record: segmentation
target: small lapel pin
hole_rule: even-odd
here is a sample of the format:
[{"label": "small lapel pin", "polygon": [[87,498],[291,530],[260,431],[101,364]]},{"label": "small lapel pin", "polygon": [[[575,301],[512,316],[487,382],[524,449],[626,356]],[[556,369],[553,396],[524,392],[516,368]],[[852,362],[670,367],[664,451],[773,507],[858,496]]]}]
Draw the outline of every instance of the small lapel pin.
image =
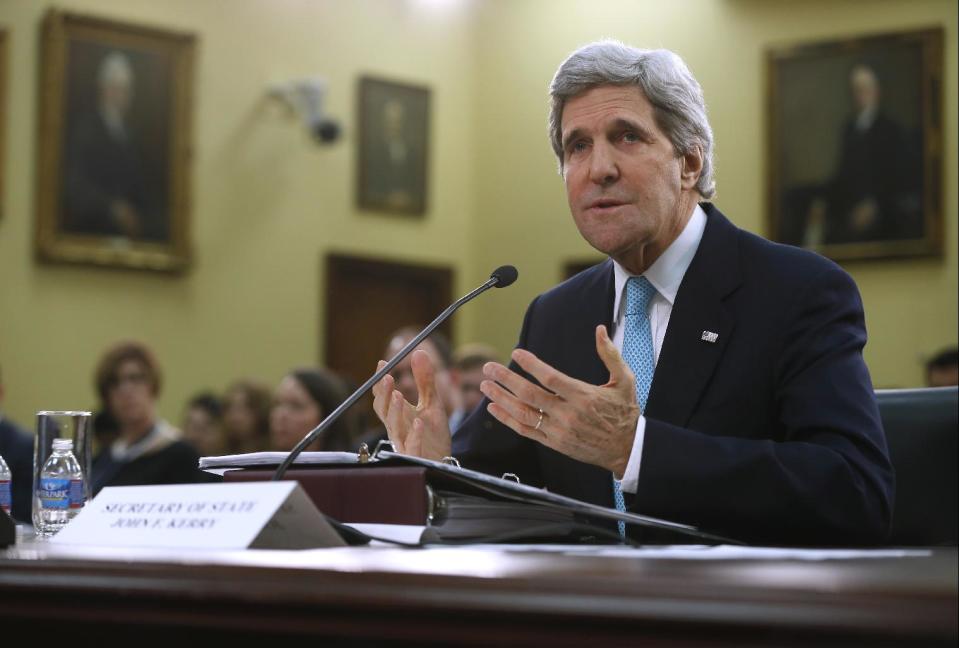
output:
[{"label": "small lapel pin", "polygon": [[710,331],[704,330],[701,336],[701,340],[710,343],[716,343],[718,339],[718,333]]}]

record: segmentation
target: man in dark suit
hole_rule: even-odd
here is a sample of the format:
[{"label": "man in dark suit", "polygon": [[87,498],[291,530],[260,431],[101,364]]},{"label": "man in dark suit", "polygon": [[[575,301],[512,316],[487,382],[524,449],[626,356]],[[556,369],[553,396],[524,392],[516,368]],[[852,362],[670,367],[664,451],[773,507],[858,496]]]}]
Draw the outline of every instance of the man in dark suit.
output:
[{"label": "man in dark suit", "polygon": [[861,353],[866,340],[862,307],[854,282],[838,266],[810,252],[774,244],[736,228],[708,200],[714,193],[711,133],[700,88],[680,58],[668,51],[640,51],[615,42],[601,42],[577,50],[560,67],[551,85],[551,138],[565,182],[571,213],[584,239],[611,258],[536,298],[528,309],[511,368],[490,362],[481,388],[486,397],[451,443],[441,421],[429,358],[417,353],[412,360],[420,395],[416,407],[404,399],[387,377],[374,390],[376,408],[399,451],[437,459],[453,452],[465,466],[496,474],[513,471],[525,482],[586,501],[686,523],[754,543],[815,544],[874,544],[882,541],[890,524],[893,474],[870,381]]}]

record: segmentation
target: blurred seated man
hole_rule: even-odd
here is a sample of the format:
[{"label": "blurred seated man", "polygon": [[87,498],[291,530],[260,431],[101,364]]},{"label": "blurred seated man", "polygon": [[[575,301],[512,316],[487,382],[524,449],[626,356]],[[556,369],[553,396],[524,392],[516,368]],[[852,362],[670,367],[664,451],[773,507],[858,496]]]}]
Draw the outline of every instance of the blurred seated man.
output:
[{"label": "blurred seated man", "polygon": [[31,524],[31,507],[32,471],[34,436],[21,428],[14,422],[3,415],[2,408],[4,397],[4,384],[0,373],[0,453],[11,472],[11,515],[15,520]]},{"label": "blurred seated man", "polygon": [[94,495],[105,486],[173,484],[206,481],[203,473],[198,470],[198,454],[192,447],[180,439],[180,431],[157,416],[156,402],[161,386],[161,371],[153,353],[143,343],[128,341],[117,344],[107,350],[100,359],[95,374],[95,384],[103,410],[109,413],[116,425],[116,440],[101,449],[94,458],[92,485]]},{"label": "blurred seated man", "polygon": [[217,396],[210,392],[203,392],[194,396],[188,403],[183,420],[183,439],[189,444],[202,456],[216,456],[224,453],[225,447],[222,424],[222,406]]},{"label": "blurred seated man", "polygon": [[477,407],[484,397],[480,389],[480,385],[484,379],[483,366],[489,362],[499,362],[500,358],[496,350],[487,345],[479,343],[465,344],[457,349],[453,355],[451,378],[460,395],[463,412],[468,415]]},{"label": "blurred seated man", "polygon": [[935,387],[954,386],[959,385],[959,349],[955,348],[949,348],[941,351],[928,361],[926,365],[926,385],[929,387]]}]

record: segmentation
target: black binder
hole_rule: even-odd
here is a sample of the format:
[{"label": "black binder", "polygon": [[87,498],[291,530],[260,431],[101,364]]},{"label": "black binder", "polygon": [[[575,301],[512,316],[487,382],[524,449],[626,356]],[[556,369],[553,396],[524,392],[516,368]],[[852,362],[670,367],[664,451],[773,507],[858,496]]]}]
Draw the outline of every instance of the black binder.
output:
[{"label": "black binder", "polygon": [[397,465],[403,463],[426,467],[428,483],[439,501],[432,506],[433,515],[424,538],[436,542],[554,541],[595,543],[605,541],[621,541],[620,536],[608,522],[622,521],[627,524],[661,532],[661,536],[708,544],[744,544],[736,540],[708,533],[692,526],[592,504],[506,479],[467,469],[454,464],[434,461],[387,451],[377,453],[377,463]]},{"label": "black binder", "polygon": [[[673,542],[695,542],[701,544],[743,544],[735,540],[711,534],[692,526],[595,505],[502,478],[463,468],[453,463],[439,462],[383,450],[370,455],[362,452],[352,457],[342,453],[302,453],[289,476],[301,480],[320,510],[344,522],[355,521],[426,525],[423,543],[460,544],[486,542],[532,542],[597,543],[623,541],[614,527],[617,521],[641,527],[645,538],[650,531]],[[350,488],[369,494],[379,493],[380,501],[365,501],[363,511],[334,510],[316,490],[324,487],[342,489],[342,483],[324,477],[325,472],[342,474],[345,468],[354,473]],[[280,464],[262,452],[256,455],[201,459],[201,468],[258,468],[246,476],[227,474],[228,479],[268,479],[272,473],[264,468]],[[425,508],[418,502],[396,501],[392,491],[409,492],[410,480],[408,476],[421,480],[426,504]],[[351,505],[357,507],[360,500],[351,496]],[[384,505],[390,508],[388,517]]]}]

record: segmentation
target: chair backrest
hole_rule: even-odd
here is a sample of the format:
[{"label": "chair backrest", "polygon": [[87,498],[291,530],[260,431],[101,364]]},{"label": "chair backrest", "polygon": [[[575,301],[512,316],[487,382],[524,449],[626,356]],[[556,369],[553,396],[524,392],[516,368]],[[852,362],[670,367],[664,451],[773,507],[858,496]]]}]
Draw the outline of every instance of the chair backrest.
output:
[{"label": "chair backrest", "polygon": [[887,544],[897,546],[956,545],[959,496],[957,441],[959,434],[959,387],[877,390],[876,395],[892,462],[896,472],[896,489],[892,530]]}]

